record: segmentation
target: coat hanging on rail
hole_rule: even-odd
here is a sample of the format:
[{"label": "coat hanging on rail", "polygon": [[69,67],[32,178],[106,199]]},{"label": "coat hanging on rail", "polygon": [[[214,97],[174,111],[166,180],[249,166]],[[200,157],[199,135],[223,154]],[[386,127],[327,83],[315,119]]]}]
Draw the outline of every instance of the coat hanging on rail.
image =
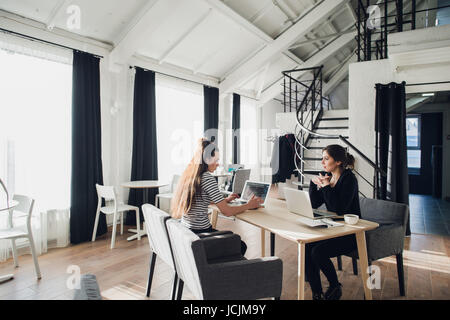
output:
[{"label": "coat hanging on rail", "polygon": [[[271,165],[272,171],[272,183],[284,182],[288,179],[290,179],[292,174],[298,177],[298,172],[294,170],[296,169],[294,158],[298,163],[299,159],[295,154],[295,138],[294,134],[285,134],[274,141],[274,147],[272,153]],[[297,153],[300,153],[299,146],[297,146]]]}]

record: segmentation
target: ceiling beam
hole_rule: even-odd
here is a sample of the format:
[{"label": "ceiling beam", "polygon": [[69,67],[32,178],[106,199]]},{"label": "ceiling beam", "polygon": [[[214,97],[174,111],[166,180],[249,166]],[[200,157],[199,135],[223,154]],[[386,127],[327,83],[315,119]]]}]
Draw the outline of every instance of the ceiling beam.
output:
[{"label": "ceiling beam", "polygon": [[325,96],[329,94],[341,81],[345,79],[348,74],[349,68],[349,64],[355,62],[357,62],[357,58],[355,54],[353,52],[351,56],[332,77],[329,81],[323,84],[322,94]]},{"label": "ceiling beam", "polygon": [[123,64],[127,62],[140,47],[140,45],[146,41],[152,33],[156,31],[160,26],[175,10],[180,4],[180,2],[176,0],[150,0],[141,12],[136,20],[133,19],[132,24],[127,28],[127,33],[120,36],[122,37],[111,52],[110,59],[111,67],[115,64]]},{"label": "ceiling beam", "polygon": [[159,60],[159,64],[163,63],[167,58],[172,51],[192,32],[200,25],[204,22],[211,13],[213,9],[210,8],[207,12],[200,17],[192,26],[188,29],[170,46],[168,50],[166,50],[160,58]]},{"label": "ceiling beam", "polygon": [[[354,38],[356,32],[342,35],[335,40],[329,44],[315,55],[308,59],[304,64],[296,66],[296,68],[308,68],[322,65],[327,59],[334,55],[337,51],[341,49],[350,43]],[[263,104],[269,101],[275,97],[282,92],[283,78],[282,76],[280,79],[268,87],[264,89],[261,95],[260,103]],[[297,77],[301,76],[306,73],[299,73]]]},{"label": "ceiling beam", "polygon": [[[251,22],[246,19],[229,7],[219,0],[203,0],[214,9],[230,19],[246,30],[250,33],[262,40],[264,46],[269,44],[274,41],[271,37],[257,27]],[[281,53],[293,61],[298,64],[303,63],[301,59],[294,54],[288,50]],[[224,75],[224,79],[225,78],[236,70],[241,65],[242,61]],[[259,47],[253,55],[262,49]],[[270,8],[274,7],[274,5],[271,1]],[[194,68],[197,70],[203,65],[201,65]]]},{"label": "ceiling beam", "polygon": [[274,40],[268,35],[246,19],[236,12],[231,8],[219,0],[204,0],[207,4],[242,27],[266,43],[270,43]]},{"label": "ceiling beam", "polygon": [[253,75],[276,55],[288,49],[291,44],[304,35],[313,28],[317,26],[330,16],[334,12],[347,2],[347,0],[324,0],[321,4],[317,6],[285,32],[276,39],[271,42],[264,48],[258,52],[249,60],[244,63],[233,72],[220,84],[219,89],[223,95],[224,94],[231,92]]},{"label": "ceiling beam", "polygon": [[67,6],[71,0],[59,0],[56,5],[55,5],[48,18],[46,23],[47,29],[52,30],[53,30],[54,26],[55,26],[55,22],[58,16],[62,10],[63,8],[67,7]]},{"label": "ceiling beam", "polygon": [[192,70],[180,67],[166,62],[162,64],[158,64],[158,60],[154,59],[138,54],[134,54],[127,62],[132,66],[138,66],[147,69],[151,70],[158,73],[164,74],[178,78],[195,82],[205,85],[217,87],[219,83],[218,79],[207,75],[198,73],[194,74]]}]

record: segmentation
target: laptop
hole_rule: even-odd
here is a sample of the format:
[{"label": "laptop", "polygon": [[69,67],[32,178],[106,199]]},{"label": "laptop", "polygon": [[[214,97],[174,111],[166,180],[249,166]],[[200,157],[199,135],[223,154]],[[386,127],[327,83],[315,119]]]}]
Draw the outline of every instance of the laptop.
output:
[{"label": "laptop", "polygon": [[251,181],[247,180],[242,191],[241,197],[237,199],[234,200],[233,203],[241,204],[246,203],[251,199],[253,195],[254,195],[263,199],[263,203],[261,203],[261,206],[264,206],[267,200],[271,184],[270,183],[262,182]]},{"label": "laptop", "polygon": [[300,190],[289,188],[285,188],[284,191],[286,199],[287,206],[289,211],[302,216],[308,218],[312,220],[318,220],[326,218],[336,217],[337,215],[336,213],[332,212],[313,209],[311,205],[309,194],[307,191]]}]

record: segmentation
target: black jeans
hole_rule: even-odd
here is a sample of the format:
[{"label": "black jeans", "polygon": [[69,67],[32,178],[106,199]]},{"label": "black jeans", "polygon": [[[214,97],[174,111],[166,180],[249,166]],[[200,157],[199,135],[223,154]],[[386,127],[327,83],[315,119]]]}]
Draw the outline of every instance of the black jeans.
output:
[{"label": "black jeans", "polygon": [[337,274],[333,264],[330,258],[350,253],[357,248],[355,234],[345,236],[306,244],[305,249],[305,273],[311,287],[313,293],[322,293],[322,287],[320,277],[320,270],[324,273],[331,286],[334,286],[338,284]]},{"label": "black jeans", "polygon": [[[208,232],[214,232],[219,230],[210,227],[206,229],[189,229],[192,231],[196,234]],[[241,252],[242,256],[244,256],[247,249],[247,245],[241,239]]]}]

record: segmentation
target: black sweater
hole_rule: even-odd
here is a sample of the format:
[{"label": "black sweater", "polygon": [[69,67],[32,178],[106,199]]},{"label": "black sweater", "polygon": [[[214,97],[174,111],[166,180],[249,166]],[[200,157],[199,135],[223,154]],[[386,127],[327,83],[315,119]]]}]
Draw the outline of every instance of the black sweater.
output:
[{"label": "black sweater", "polygon": [[358,188],[358,183],[356,177],[350,169],[345,169],[333,188],[329,185],[318,190],[316,185],[311,180],[310,185],[309,192],[311,203],[313,208],[319,208],[324,202],[328,210],[337,213],[338,215],[349,214],[355,214],[361,217],[360,210]]}]

